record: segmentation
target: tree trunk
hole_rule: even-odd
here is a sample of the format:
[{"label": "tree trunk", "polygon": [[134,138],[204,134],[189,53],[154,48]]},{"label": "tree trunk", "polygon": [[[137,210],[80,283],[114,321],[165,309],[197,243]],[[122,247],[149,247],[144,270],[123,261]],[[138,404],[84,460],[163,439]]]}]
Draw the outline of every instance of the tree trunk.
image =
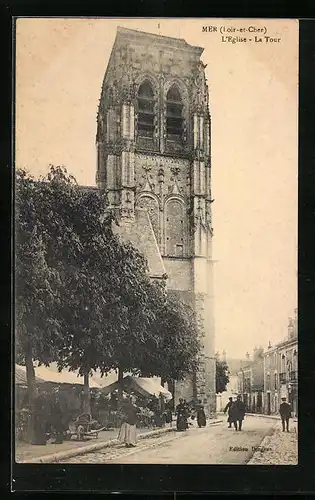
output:
[{"label": "tree trunk", "polygon": [[121,404],[123,397],[123,370],[120,366],[118,369],[118,383],[119,381],[118,388],[118,400]]},{"label": "tree trunk", "polygon": [[83,409],[84,413],[91,413],[90,397],[89,388],[89,373],[85,373],[84,376],[84,382],[83,401]]},{"label": "tree trunk", "polygon": [[168,386],[168,390],[171,392],[172,396],[171,405],[173,410],[175,410],[175,383],[174,379],[170,378],[171,379],[167,379]]},{"label": "tree trunk", "polygon": [[34,368],[32,354],[32,350],[31,346],[28,346],[25,355],[26,372],[28,396],[30,417],[28,420],[27,438],[30,443],[34,440],[34,418],[36,387],[35,369]]}]

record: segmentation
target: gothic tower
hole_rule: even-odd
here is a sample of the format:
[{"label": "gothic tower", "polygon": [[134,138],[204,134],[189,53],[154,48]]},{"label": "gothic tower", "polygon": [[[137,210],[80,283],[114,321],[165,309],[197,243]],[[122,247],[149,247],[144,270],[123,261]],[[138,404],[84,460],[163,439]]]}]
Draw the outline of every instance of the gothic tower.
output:
[{"label": "gothic tower", "polygon": [[[176,39],[122,28],[118,28],[103,83],[97,119],[97,186],[108,193],[109,202],[119,215],[121,221],[120,225],[128,229],[127,233],[142,235],[142,250],[144,233],[149,230],[153,234],[145,241],[153,240],[161,262],[159,272],[165,271],[168,277],[167,286],[170,293],[177,294],[182,300],[195,308],[203,335],[203,349],[200,355],[200,371],[184,381],[176,383],[175,400],[182,396],[189,400],[196,396],[205,401],[208,411],[215,411],[215,365],[212,279],[211,166],[210,117],[208,99],[208,88],[205,76],[205,66],[200,59],[203,49],[186,43],[183,39]],[[148,225],[144,223],[143,213],[149,218]],[[139,237],[133,236],[133,240],[136,245]]]}]

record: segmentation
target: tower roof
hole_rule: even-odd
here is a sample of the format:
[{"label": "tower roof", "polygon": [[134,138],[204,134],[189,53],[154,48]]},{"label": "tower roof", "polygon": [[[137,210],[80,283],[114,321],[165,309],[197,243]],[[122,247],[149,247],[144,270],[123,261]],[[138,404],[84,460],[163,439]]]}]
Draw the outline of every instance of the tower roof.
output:
[{"label": "tower roof", "polygon": [[131,29],[127,28],[119,27],[117,29],[116,37],[113,49],[114,51],[114,47],[122,42],[126,41],[150,43],[150,44],[154,43],[154,45],[166,48],[174,48],[185,51],[189,51],[193,52],[200,57],[204,49],[201,47],[188,44],[184,39],[180,38],[168,37],[163,35],[159,35]]}]

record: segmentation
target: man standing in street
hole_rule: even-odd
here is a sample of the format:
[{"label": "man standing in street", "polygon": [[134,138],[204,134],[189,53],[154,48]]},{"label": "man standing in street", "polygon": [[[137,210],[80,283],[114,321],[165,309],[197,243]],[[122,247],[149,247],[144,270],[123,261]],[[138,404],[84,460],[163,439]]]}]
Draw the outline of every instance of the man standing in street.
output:
[{"label": "man standing in street", "polygon": [[281,405],[280,406],[279,410],[282,422],[282,431],[285,432],[285,429],[288,433],[289,431],[289,420],[291,417],[292,413],[292,409],[290,404],[286,402],[286,398],[284,397],[283,396]]},{"label": "man standing in street", "polygon": [[228,424],[228,428],[231,428],[232,426],[232,422],[230,413],[232,404],[233,404],[233,398],[231,397],[229,397],[229,402],[227,404],[224,409],[224,413],[228,412],[228,421],[227,419],[229,426]]}]

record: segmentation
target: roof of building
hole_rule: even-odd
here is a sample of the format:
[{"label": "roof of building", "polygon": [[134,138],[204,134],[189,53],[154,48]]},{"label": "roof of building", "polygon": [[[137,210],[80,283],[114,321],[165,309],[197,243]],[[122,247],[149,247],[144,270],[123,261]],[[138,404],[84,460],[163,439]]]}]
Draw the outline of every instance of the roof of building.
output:
[{"label": "roof of building", "polygon": [[158,398],[161,393],[168,402],[171,398],[172,400],[172,395],[170,391],[166,390],[159,382],[156,378],[149,378],[130,376],[125,376],[121,382],[117,381],[109,385],[102,388],[102,392],[106,395],[117,390],[120,386],[130,391],[134,391],[140,394],[145,397],[154,395]]},{"label": "roof of building", "polygon": [[[15,365],[15,384],[21,386],[25,386],[27,385],[26,368],[23,366]],[[45,381],[44,380],[38,377],[35,377],[35,379],[37,383],[41,383]]]},{"label": "roof of building", "polygon": [[295,336],[291,338],[288,338],[282,341],[277,343],[269,348],[263,353],[264,355],[265,356],[269,354],[271,352],[275,351],[280,348],[295,344],[298,342],[298,338],[299,337]]},{"label": "roof of building", "polygon": [[156,239],[147,211],[144,209],[137,208],[135,211],[135,220],[123,222],[121,222],[120,226],[115,226],[114,231],[121,236],[124,241],[128,241],[144,255],[148,263],[150,277],[155,278],[162,278],[166,273],[164,265]]},{"label": "roof of building", "polygon": [[[83,385],[83,377],[78,376],[77,372],[72,372],[65,370],[59,372],[57,368],[55,362],[51,366],[47,367],[43,366],[34,366],[36,379],[36,382],[40,383],[49,382],[60,384],[66,384]],[[26,370],[25,366],[16,365],[15,372],[15,383],[19,385],[27,385],[26,376]],[[89,384],[90,388],[98,388],[101,386],[96,382],[94,381],[92,377],[90,377]]]}]

